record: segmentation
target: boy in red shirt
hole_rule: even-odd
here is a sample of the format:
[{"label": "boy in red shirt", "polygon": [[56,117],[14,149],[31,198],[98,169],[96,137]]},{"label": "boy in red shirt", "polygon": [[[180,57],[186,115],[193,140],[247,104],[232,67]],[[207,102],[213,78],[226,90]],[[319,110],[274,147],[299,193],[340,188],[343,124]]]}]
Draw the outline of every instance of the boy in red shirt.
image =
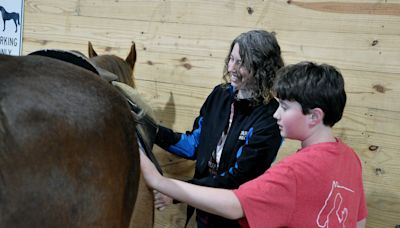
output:
[{"label": "boy in red shirt", "polygon": [[141,163],[143,174],[149,186],[180,201],[185,202],[199,209],[231,219],[241,219],[242,227],[365,227],[367,209],[363,187],[361,162],[353,150],[338,139],[333,136],[332,129],[333,125],[341,119],[346,100],[346,96],[342,75],[333,67],[325,64],[319,65],[309,62],[303,62],[298,64],[286,66],[278,72],[274,87],[275,93],[280,105],[274,115],[278,122],[282,136],[287,138],[300,140],[302,148],[273,166],[259,177],[242,185],[236,190],[230,190],[202,187],[163,177],[157,172],[147,158],[141,154]]}]

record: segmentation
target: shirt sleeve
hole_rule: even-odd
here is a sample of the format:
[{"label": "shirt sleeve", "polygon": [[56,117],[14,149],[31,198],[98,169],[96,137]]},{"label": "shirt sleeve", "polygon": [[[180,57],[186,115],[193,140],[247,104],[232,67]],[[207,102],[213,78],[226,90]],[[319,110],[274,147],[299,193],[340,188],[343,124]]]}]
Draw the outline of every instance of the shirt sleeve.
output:
[{"label": "shirt sleeve", "polygon": [[[361,181],[360,186],[361,191],[360,198],[360,202],[359,209],[358,213],[357,222],[362,220],[363,219],[367,218],[368,214],[368,210],[367,207],[365,194],[363,184]],[[362,169],[361,166],[361,161],[360,164],[360,169]]]},{"label": "shirt sleeve", "polygon": [[183,134],[178,132],[174,132],[174,131],[168,128],[160,126],[156,139],[155,143],[167,151],[184,158],[194,160],[196,157],[196,151],[199,143],[200,133],[201,133],[202,117],[198,117],[195,121],[193,129],[191,132],[187,132]]},{"label": "shirt sleeve", "polygon": [[365,197],[364,191],[362,188],[362,193],[360,203],[358,215],[358,217],[357,221],[361,221],[363,219],[367,218],[368,214],[368,213]]},{"label": "shirt sleeve", "polygon": [[261,176],[240,186],[238,190],[233,190],[234,194],[238,197],[246,219],[250,226],[251,227],[285,227],[289,225],[296,205],[296,179],[294,174],[290,167],[284,165],[276,164]]}]

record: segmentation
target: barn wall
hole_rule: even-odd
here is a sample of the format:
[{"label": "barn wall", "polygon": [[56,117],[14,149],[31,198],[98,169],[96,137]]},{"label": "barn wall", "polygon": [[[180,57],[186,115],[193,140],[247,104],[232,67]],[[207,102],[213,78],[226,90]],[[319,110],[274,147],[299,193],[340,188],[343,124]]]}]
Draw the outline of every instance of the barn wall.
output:
[{"label": "barn wall", "polygon": [[[335,128],[335,133],[356,150],[362,159],[366,192],[369,210],[368,227],[393,227],[400,222],[400,138],[400,0],[339,0],[333,1],[311,0],[292,1],[274,0],[142,0],[25,0],[25,26],[23,46],[23,54],[45,48],[73,49],[87,54],[87,42],[91,41],[99,54],[111,53],[123,57],[127,56],[132,40],[137,44],[138,60],[134,73],[139,91],[154,109],[161,123],[176,130],[182,131],[190,129],[202,103],[213,87],[221,81],[223,62],[232,39],[242,32],[252,29],[260,28],[276,32],[286,63],[290,64],[305,60],[329,63],[340,68],[345,78],[348,102],[342,121]],[[189,177],[193,169],[193,163],[167,155],[157,148],[157,153],[168,175],[176,177]],[[184,221],[184,206],[179,205],[157,213],[157,227],[181,227]],[[282,158],[298,147],[298,143],[287,141],[278,158]]]}]

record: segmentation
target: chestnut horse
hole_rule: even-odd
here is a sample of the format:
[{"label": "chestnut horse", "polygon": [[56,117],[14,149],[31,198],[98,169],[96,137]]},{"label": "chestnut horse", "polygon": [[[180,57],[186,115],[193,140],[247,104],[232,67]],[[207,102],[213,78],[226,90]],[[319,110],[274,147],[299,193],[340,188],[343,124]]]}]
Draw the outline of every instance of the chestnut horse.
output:
[{"label": "chestnut horse", "polygon": [[110,85],[93,73],[80,67],[58,60],[42,56],[30,56],[16,57],[0,55],[0,227],[128,227],[135,202],[140,171],[139,164],[138,146],[136,140],[135,122],[125,98]]},{"label": "chestnut horse", "polygon": [[[129,53],[125,60],[115,55],[98,55],[89,41],[88,45],[89,61],[95,65],[97,69],[100,69],[108,71],[116,75],[121,83],[113,82],[113,85],[128,98],[128,100],[132,101],[141,108],[141,112],[137,113],[136,117],[138,124],[137,130],[139,130],[138,134],[145,142],[142,143],[148,155],[158,168],[161,173],[161,169],[151,151],[152,149],[155,137],[154,131],[146,129],[146,125],[152,127],[152,123],[155,123],[155,117],[150,107],[146,103],[141,100],[140,96],[134,88],[133,72],[136,60],[136,51],[134,42],[132,45]],[[142,176],[140,176],[139,187],[137,199],[134,212],[131,219],[131,227],[149,228],[154,226],[154,200],[152,191],[147,187]],[[145,125],[141,123],[146,122]]]}]

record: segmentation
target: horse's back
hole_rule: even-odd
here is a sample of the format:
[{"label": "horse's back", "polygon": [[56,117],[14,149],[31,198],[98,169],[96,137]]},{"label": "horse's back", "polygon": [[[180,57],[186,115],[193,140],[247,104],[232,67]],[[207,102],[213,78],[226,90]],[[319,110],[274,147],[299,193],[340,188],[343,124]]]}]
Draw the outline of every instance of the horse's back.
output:
[{"label": "horse's back", "polygon": [[101,80],[94,74],[82,68],[45,57],[37,56],[11,57],[0,55],[0,227],[127,227],[129,222],[135,200],[139,175],[139,160],[135,136],[134,121],[125,101],[112,86]]}]

